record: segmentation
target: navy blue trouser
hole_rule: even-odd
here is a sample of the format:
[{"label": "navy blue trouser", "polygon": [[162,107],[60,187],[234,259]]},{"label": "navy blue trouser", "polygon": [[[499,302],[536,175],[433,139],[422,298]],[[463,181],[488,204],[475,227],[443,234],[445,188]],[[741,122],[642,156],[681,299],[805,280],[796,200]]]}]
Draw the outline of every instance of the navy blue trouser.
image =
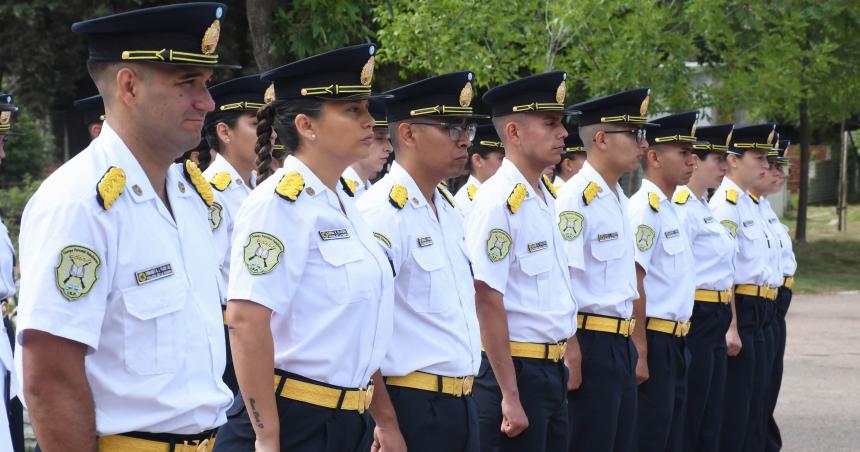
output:
[{"label": "navy blue trouser", "polygon": [[775,351],[773,370],[771,382],[769,389],[769,403],[767,416],[768,420],[767,431],[766,451],[771,452],[779,451],[782,446],[781,434],[774,415],[782,380],[784,363],[784,357],[787,335],[786,323],[785,319],[792,297],[792,290],[784,286],[779,288],[778,296],[776,302],[776,315],[774,321]]},{"label": "navy blue trouser", "polygon": [[731,306],[728,304],[696,301],[691,319],[691,328],[687,338],[687,343],[691,356],[688,378],[688,389],[684,435],[684,450],[690,452],[716,452],[719,448],[719,439],[725,389],[727,350],[725,336],[731,322]]},{"label": "navy blue trouser", "polygon": [[521,434],[511,438],[501,432],[502,415],[501,410],[502,395],[491,366],[484,354],[479,372],[474,385],[473,396],[477,405],[479,417],[480,447],[482,452],[547,452],[564,451],[568,441],[568,411],[566,392],[568,372],[562,361],[554,362],[545,359],[513,358],[520,401],[530,424]]},{"label": "navy blue trouser", "polygon": [[637,407],[637,388],[635,372],[638,354],[631,339],[618,334],[590,331],[581,329],[576,332],[582,355],[582,384],[578,390],[568,392],[570,433],[569,452],[624,452],[634,450]]},{"label": "navy blue trouser", "polygon": [[639,452],[657,452],[678,451],[682,449],[683,430],[686,411],[687,379],[690,356],[686,344],[686,339],[669,334],[649,330],[645,333],[647,338],[649,379],[638,386],[638,419],[637,423]]},{"label": "navy blue trouser", "polygon": [[477,406],[472,396],[456,397],[445,394],[393,386],[386,386],[397,416],[400,430],[410,452],[479,452],[479,424]]}]

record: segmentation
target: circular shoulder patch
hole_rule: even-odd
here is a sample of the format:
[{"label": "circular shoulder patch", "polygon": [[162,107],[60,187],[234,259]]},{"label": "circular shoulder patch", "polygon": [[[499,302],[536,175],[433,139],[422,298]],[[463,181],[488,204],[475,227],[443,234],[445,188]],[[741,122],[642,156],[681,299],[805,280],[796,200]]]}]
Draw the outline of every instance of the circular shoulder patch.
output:
[{"label": "circular shoulder patch", "polygon": [[213,231],[217,229],[220,225],[222,220],[222,213],[223,209],[221,205],[217,202],[213,202],[212,206],[209,206],[208,213],[209,222],[210,226]]},{"label": "circular shoulder patch", "polygon": [[730,220],[722,220],[720,223],[727,229],[733,238],[737,238],[737,231],[738,227],[736,223]]},{"label": "circular shoulder patch", "polygon": [[505,231],[501,229],[490,229],[486,247],[487,255],[491,262],[497,262],[505,258],[509,253],[512,242],[511,236]]},{"label": "circular shoulder patch", "polygon": [[653,229],[646,225],[639,225],[636,232],[635,238],[638,249],[642,252],[648,251],[652,248],[654,243],[655,233]]},{"label": "circular shoulder patch", "polygon": [[252,275],[260,275],[270,273],[279,262],[280,257],[284,251],[284,245],[279,239],[270,234],[260,232],[250,233],[248,241],[244,248],[244,261],[249,271]]},{"label": "circular shoulder patch", "polygon": [[60,260],[55,270],[56,284],[62,295],[69,301],[76,301],[90,292],[97,280],[97,270],[101,263],[100,257],[91,249],[81,246],[72,245],[64,248],[60,251]]},{"label": "circular shoulder patch", "polygon": [[571,241],[579,237],[584,229],[585,219],[581,213],[573,211],[564,211],[559,214],[559,221],[558,226],[564,240]]}]

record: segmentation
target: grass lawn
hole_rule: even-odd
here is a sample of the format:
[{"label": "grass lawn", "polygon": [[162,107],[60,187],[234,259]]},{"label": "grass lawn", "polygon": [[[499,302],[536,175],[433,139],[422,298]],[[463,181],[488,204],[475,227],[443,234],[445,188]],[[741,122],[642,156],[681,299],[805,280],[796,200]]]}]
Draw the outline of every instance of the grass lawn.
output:
[{"label": "grass lawn", "polygon": [[[794,249],[799,263],[794,291],[806,293],[819,293],[852,290],[860,290],[860,204],[853,204],[848,206],[847,232],[838,232],[836,210],[834,206],[810,206],[808,212],[807,243],[794,243]],[[783,220],[790,228],[793,237],[796,223],[794,218],[784,218]]]}]

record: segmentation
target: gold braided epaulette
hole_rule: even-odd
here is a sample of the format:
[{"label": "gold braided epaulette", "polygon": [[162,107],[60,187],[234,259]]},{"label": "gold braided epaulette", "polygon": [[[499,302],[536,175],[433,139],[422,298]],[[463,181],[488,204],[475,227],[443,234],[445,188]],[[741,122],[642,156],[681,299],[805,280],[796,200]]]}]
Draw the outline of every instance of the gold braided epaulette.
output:
[{"label": "gold braided epaulette", "polygon": [[348,196],[353,197],[355,196],[356,186],[357,188],[357,183],[349,178],[340,177],[340,181],[344,191]]},{"label": "gold braided epaulette", "polygon": [[438,192],[439,192],[448,203],[451,207],[455,207],[455,204],[453,199],[449,193],[447,192],[446,187],[443,183],[439,183],[437,187]]},{"label": "gold braided epaulette", "polygon": [[232,179],[229,173],[225,171],[219,172],[211,179],[210,184],[217,190],[222,192],[232,183]]},{"label": "gold braided epaulette", "polygon": [[689,190],[684,189],[676,193],[673,198],[673,202],[677,204],[682,205],[686,204],[690,196],[690,194]]},{"label": "gold braided epaulette", "polygon": [[105,173],[97,184],[97,200],[104,210],[108,210],[116,201],[124,191],[126,178],[123,170],[119,167],[111,166]]},{"label": "gold braided epaulette", "polygon": [[304,189],[305,185],[304,179],[300,173],[295,171],[289,173],[282,177],[276,187],[275,192],[282,198],[292,202],[295,202]]},{"label": "gold braided epaulette", "polygon": [[585,188],[582,195],[584,204],[588,206],[598,195],[602,190],[600,186],[594,182],[589,182]]},{"label": "gold braided epaulette", "polygon": [[477,191],[478,187],[473,184],[469,184],[466,188],[469,201],[473,201]]},{"label": "gold braided epaulette", "polygon": [[394,184],[391,189],[389,195],[389,203],[393,206],[399,210],[403,208],[406,204],[408,197],[408,193],[407,189],[403,186],[398,184]]},{"label": "gold braided epaulette", "polygon": [[735,190],[730,188],[726,190],[726,200],[730,203],[734,205],[738,204],[737,203],[738,197],[738,192]]},{"label": "gold braided epaulette", "polygon": [[214,202],[214,194],[210,185],[203,175],[196,163],[189,159],[184,162],[183,168],[186,179],[191,183],[208,208],[212,206]]},{"label": "gold braided epaulette", "polygon": [[554,199],[558,198],[557,197],[557,188],[549,179],[546,175],[542,175],[542,181],[544,185]]},{"label": "gold braided epaulette", "polygon": [[510,212],[514,214],[518,211],[521,205],[526,198],[528,193],[526,188],[524,184],[518,183],[514,188],[509,196],[507,200],[507,206]]},{"label": "gold braided epaulette", "polygon": [[659,197],[656,193],[652,192],[648,192],[648,200],[650,208],[655,212],[659,212]]}]

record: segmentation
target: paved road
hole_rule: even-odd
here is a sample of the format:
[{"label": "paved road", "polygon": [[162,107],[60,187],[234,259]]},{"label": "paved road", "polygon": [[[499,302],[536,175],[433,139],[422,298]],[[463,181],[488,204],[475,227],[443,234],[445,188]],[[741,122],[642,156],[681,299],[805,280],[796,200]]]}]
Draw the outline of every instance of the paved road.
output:
[{"label": "paved road", "polygon": [[795,295],[788,316],[788,337],[783,384],[776,414],[783,435],[784,451],[829,451],[860,451],[860,293],[847,293],[833,295]]}]

